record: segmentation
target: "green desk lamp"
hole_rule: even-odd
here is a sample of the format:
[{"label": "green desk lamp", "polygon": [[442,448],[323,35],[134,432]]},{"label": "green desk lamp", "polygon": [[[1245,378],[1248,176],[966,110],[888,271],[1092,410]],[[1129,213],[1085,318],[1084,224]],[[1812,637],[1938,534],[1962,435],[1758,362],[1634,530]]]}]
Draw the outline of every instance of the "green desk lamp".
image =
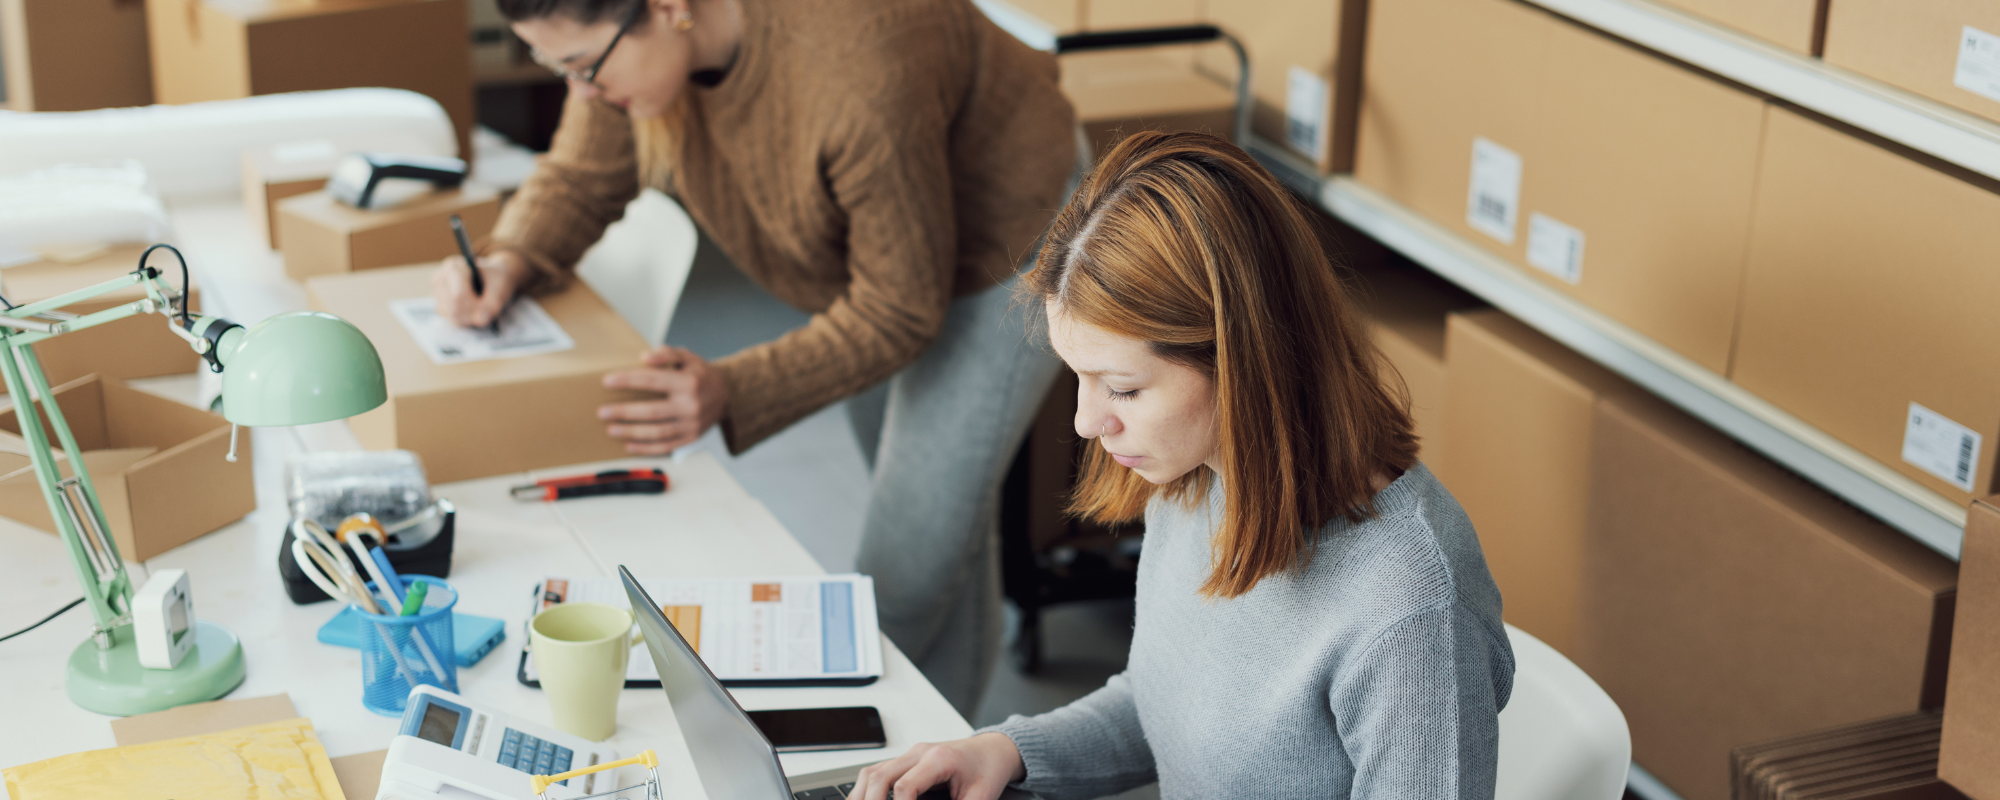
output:
[{"label": "green desk lamp", "polygon": [[[0,297],[0,336],[10,357],[0,357],[0,373],[17,405],[21,431],[52,516],[71,557],[94,618],[94,634],[74,650],[67,664],[66,690],[73,703],[94,712],[124,716],[220,698],[245,677],[241,645],[235,635],[215,623],[188,618],[169,623],[165,635],[184,647],[180,637],[196,637],[172,668],[142,667],[134,627],[134,590],[112,537],[96,490],[31,345],[43,340],[139,314],[165,314],[173,331],[187,341],[223,379],[222,413],[233,425],[288,426],[343,419],[377,407],[386,401],[386,383],[379,357],[366,336],[348,322],[324,313],[299,312],[276,315],[247,329],[219,318],[189,313],[184,304],[188,286],[186,262],[181,260],[181,290],[177,292],[146,259],[159,248],[181,254],[169,245],[157,244],[145,250],[134,273],[36,303],[14,306]],[[63,307],[136,285],[144,287],[145,299],[80,316],[60,312]],[[68,454],[73,477],[64,478],[53,455],[44,424]],[[233,427],[229,459],[235,460],[236,436]]]}]

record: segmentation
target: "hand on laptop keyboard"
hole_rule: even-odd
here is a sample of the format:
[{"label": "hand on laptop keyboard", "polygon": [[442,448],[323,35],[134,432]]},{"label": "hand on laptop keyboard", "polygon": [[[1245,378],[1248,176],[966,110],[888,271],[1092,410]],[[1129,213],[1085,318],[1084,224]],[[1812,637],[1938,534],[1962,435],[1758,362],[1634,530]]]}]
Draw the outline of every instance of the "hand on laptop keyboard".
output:
[{"label": "hand on laptop keyboard", "polygon": [[[794,800],[844,800],[855,786],[852,782],[838,786],[812,790],[802,791],[794,793]],[[950,800],[950,794],[947,786],[938,786],[924,793],[916,800]]]}]

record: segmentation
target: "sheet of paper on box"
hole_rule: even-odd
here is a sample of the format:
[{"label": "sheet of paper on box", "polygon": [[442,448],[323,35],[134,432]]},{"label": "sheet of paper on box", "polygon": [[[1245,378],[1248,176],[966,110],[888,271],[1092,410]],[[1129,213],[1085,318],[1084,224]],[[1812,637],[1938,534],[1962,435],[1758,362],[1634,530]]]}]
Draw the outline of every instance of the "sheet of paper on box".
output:
[{"label": "sheet of paper on box", "polygon": [[[719,680],[807,680],[879,677],[882,670],[880,640],[872,578],[857,574],[757,578],[717,578],[641,579],[641,584]],[[546,578],[536,595],[535,611],[564,602],[594,602],[629,607],[621,581],[610,577]],[[658,674],[644,644],[636,647],[628,666],[627,680],[658,681]],[[537,680],[531,655],[523,670],[528,679]]]},{"label": "sheet of paper on box", "polygon": [[501,315],[498,334],[483,328],[463,328],[437,314],[434,300],[428,297],[392,300],[389,304],[394,315],[430,359],[436,364],[445,365],[493,359],[520,357],[566,351],[575,348],[575,342],[551,316],[532,298],[516,298]]}]

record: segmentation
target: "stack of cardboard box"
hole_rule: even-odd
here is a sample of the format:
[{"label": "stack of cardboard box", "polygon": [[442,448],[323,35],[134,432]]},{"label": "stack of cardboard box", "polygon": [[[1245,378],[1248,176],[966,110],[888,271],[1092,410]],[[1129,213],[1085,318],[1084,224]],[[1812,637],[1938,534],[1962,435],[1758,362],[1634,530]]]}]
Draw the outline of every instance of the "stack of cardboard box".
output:
[{"label": "stack of cardboard box", "polygon": [[471,154],[470,138],[474,123],[468,0],[344,0],[335,4],[313,0],[146,0],[154,98],[160,103],[183,103],[298,91],[358,87],[400,88],[428,95],[442,106],[458,131],[460,154]]},{"label": "stack of cardboard box", "polygon": [[[1569,655],[1620,704],[1633,734],[1634,758],[1688,800],[1729,798],[1730,752],[1735,747],[1838,725],[1935,708],[1944,700],[1944,669],[1950,642],[1958,570],[1946,559],[1497,310],[1441,310],[1436,298],[1412,300],[1377,268],[1362,269],[1361,305],[1375,321],[1377,343],[1407,377],[1408,324],[1382,324],[1437,315],[1383,312],[1398,305],[1449,314],[1443,333],[1441,449],[1427,436],[1424,456],[1466,510],[1505,602],[1505,619]],[[1411,383],[1420,426],[1425,419],[1420,381]]]},{"label": "stack of cardboard box", "polygon": [[6,106],[16,111],[69,111],[144,105],[153,101],[144,6],[139,0],[0,0],[0,55],[4,60]]},{"label": "stack of cardboard box", "polygon": [[1727,372],[1749,230],[1765,99],[1515,0],[1378,0],[1370,13],[1370,40],[1355,173],[1358,179],[1516,264],[1548,286],[1563,291],[1720,375]]}]

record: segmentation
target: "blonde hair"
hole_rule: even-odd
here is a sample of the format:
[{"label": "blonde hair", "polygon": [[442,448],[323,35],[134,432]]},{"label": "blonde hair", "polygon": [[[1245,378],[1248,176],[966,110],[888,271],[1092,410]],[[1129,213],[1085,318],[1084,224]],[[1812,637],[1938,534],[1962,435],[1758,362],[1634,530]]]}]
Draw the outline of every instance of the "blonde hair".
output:
[{"label": "blonde hair", "polygon": [[[1383,361],[1346,296],[1322,235],[1300,203],[1241,149],[1208,134],[1139,132],[1108,153],[1053,222],[1035,264],[1022,280],[1025,296],[1057,302],[1069,318],[1149,344],[1153,353],[1212,377],[1217,401],[1219,473],[1226,489],[1226,507],[1214,538],[1214,564],[1200,591],[1207,597],[1241,597],[1263,579],[1309,561],[1320,526],[1338,517],[1357,523],[1373,516],[1374,476],[1399,474],[1416,464],[1417,448],[1407,401]],[[1199,500],[1217,476],[1203,466],[1162,488],[1090,447],[1069,511],[1104,524],[1136,520],[1156,494],[1188,504]]]},{"label": "blonde hair", "polygon": [[672,187],[681,160],[690,103],[685,91],[662,116],[631,120],[636,160],[641,185],[667,191]]}]

